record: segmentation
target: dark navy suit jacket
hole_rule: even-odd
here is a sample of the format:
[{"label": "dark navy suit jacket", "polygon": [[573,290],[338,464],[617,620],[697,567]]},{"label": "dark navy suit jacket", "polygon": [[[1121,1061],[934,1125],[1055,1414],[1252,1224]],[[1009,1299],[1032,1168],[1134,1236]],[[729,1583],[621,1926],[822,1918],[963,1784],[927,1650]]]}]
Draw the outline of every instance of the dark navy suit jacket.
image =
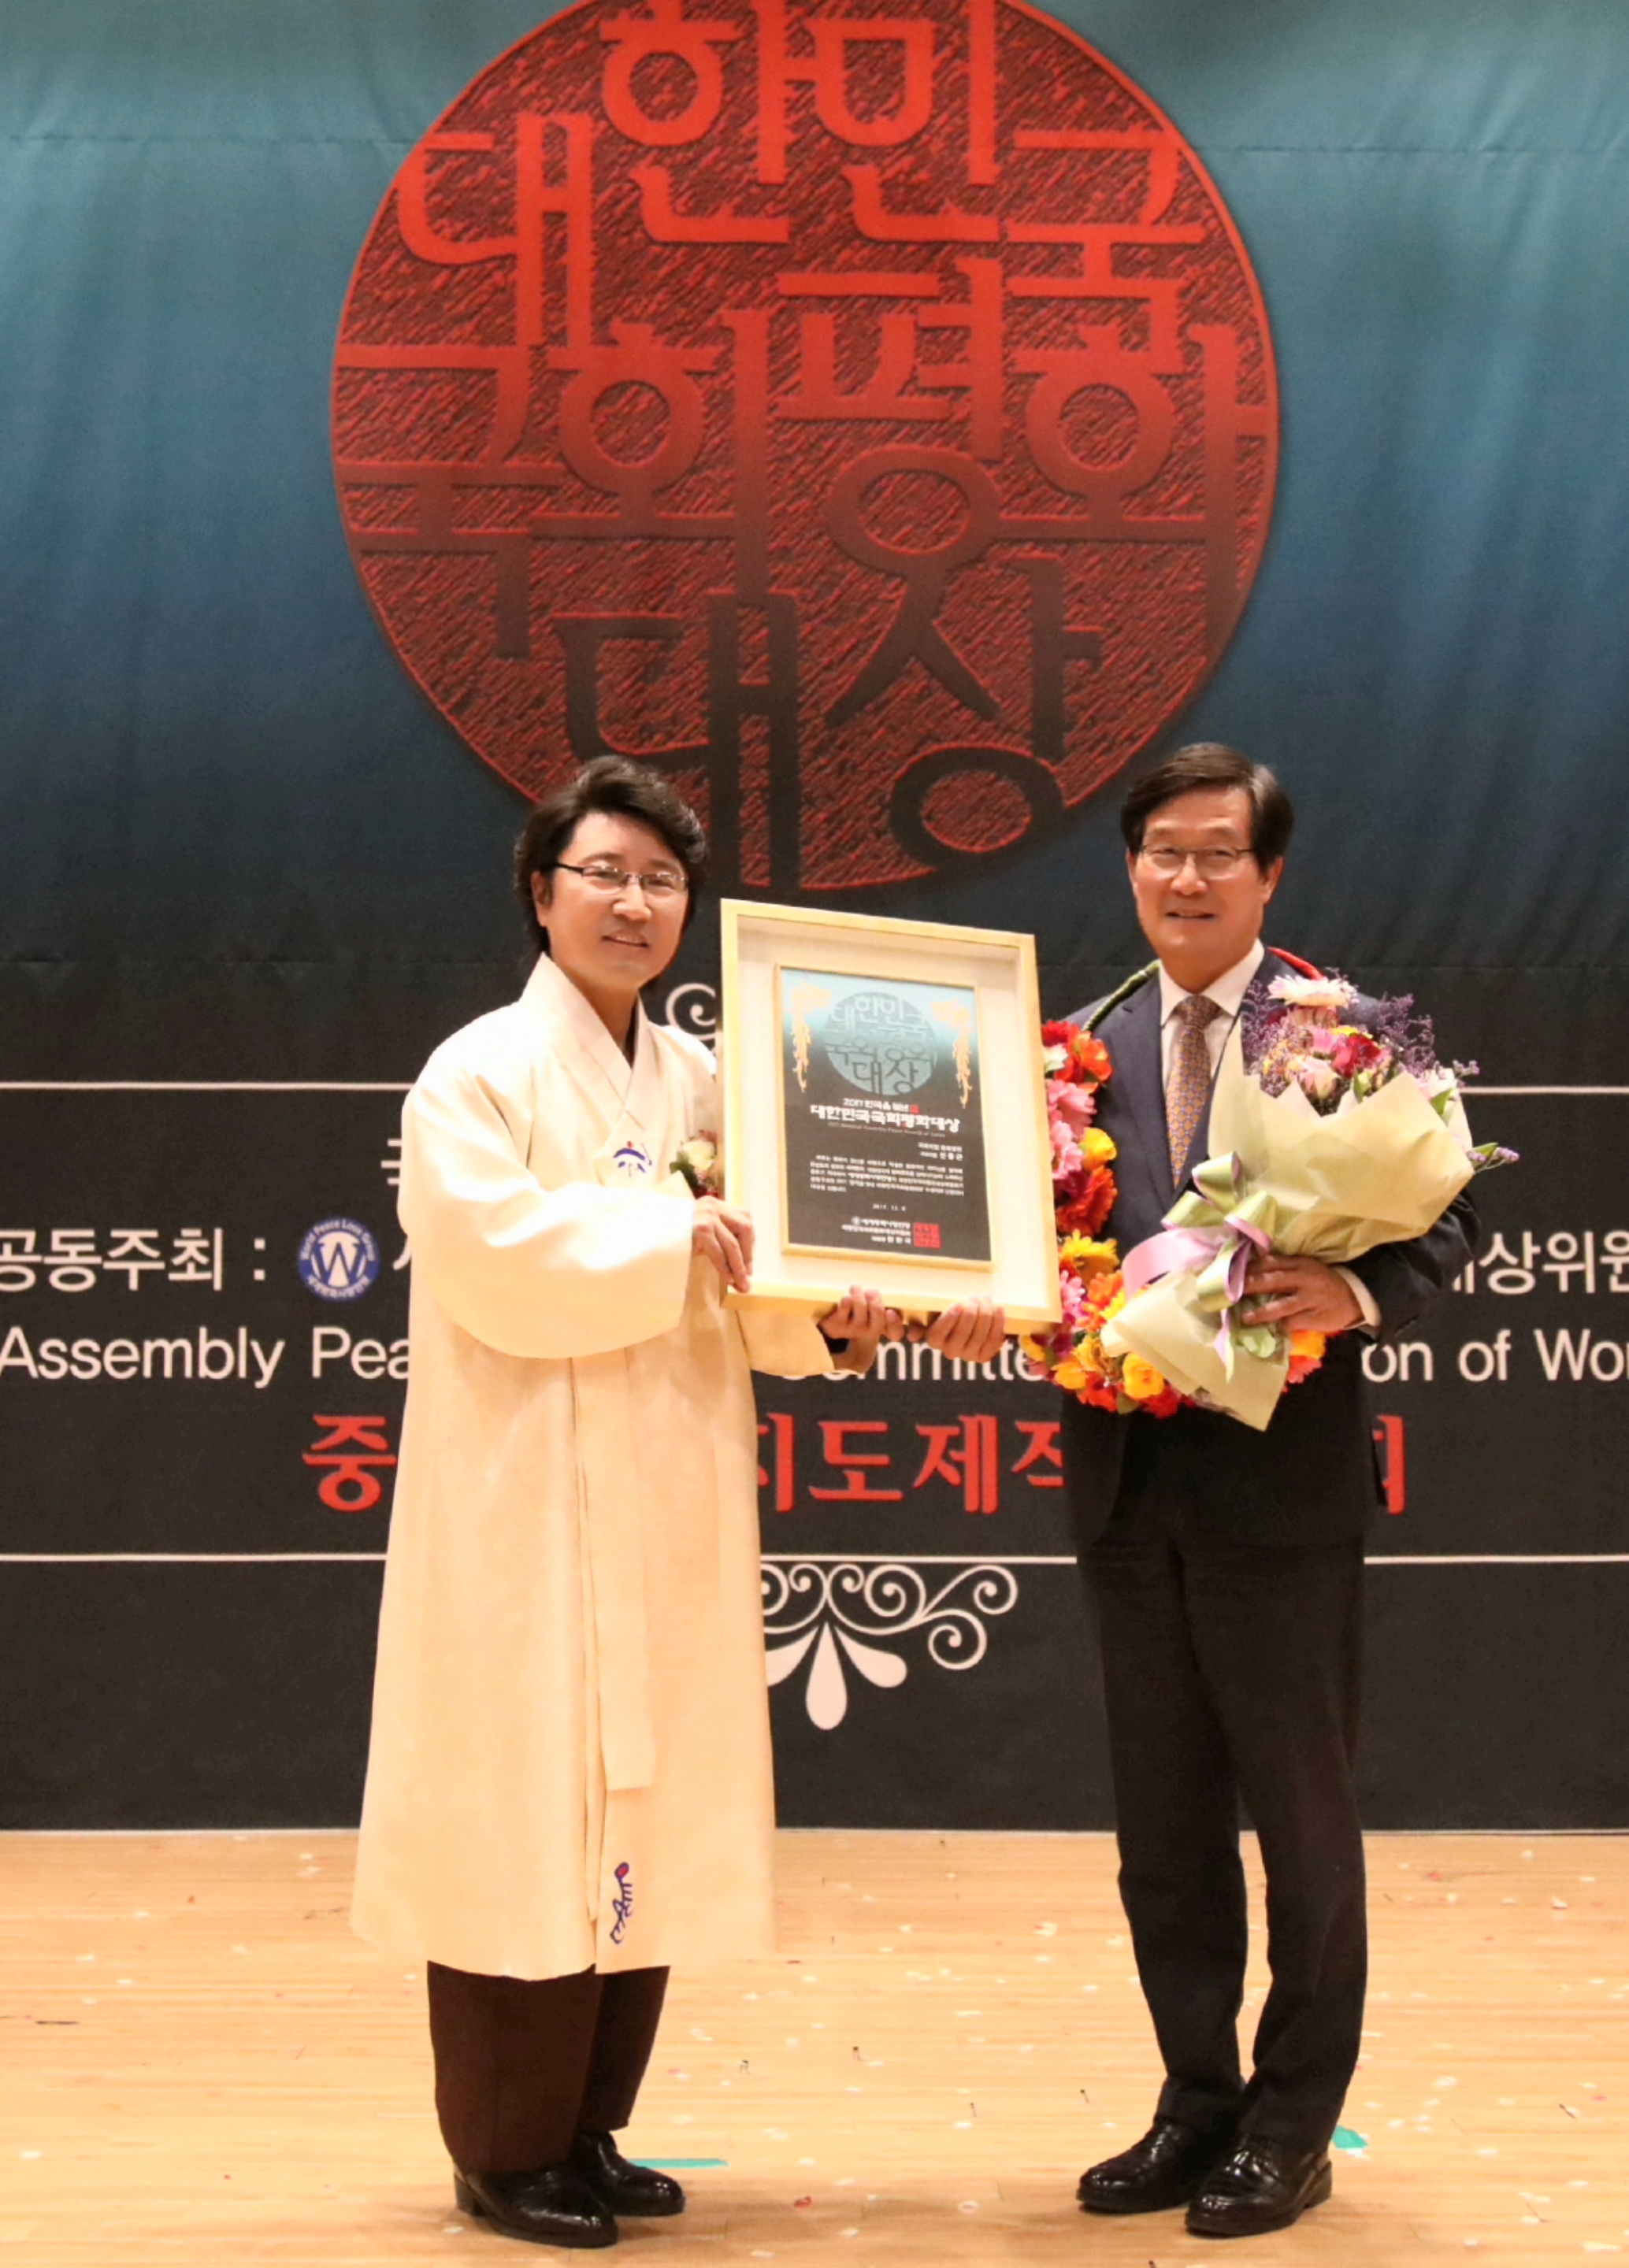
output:
[{"label": "dark navy suit jacket", "polygon": [[[1284,1395],[1264,1433],[1224,1415],[1190,1408],[1166,1420],[1109,1413],[1065,1398],[1063,1438],[1071,1514],[1082,1545],[1097,1537],[1116,1508],[1132,1428],[1147,1436],[1138,1447],[1139,1487],[1203,1522],[1216,1536],[1247,1543],[1330,1543],[1360,1535],[1380,1494],[1367,1388],[1360,1368],[1365,1334],[1354,1331],[1330,1338],[1322,1369]],[[1161,990],[1152,978],[1098,1026],[1114,1071],[1099,1094],[1096,1123],[1117,1145],[1117,1198],[1106,1233],[1117,1238],[1122,1256],[1156,1230],[1177,1194],[1170,1174],[1161,1060]],[[1466,1192],[1419,1239],[1378,1247],[1350,1265],[1376,1300],[1383,1337],[1404,1331],[1443,1292],[1476,1252],[1479,1234],[1474,1206]],[[1269,953],[1253,982],[1252,992],[1281,975],[1300,974]],[[1185,1166],[1183,1178],[1208,1154],[1208,1107]]]}]

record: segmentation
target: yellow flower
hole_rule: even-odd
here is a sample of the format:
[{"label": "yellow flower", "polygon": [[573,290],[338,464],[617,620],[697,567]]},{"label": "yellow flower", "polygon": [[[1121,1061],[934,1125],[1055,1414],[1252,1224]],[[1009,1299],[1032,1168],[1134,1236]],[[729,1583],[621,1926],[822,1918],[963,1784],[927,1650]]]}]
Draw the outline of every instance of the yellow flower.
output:
[{"label": "yellow flower", "polygon": [[1113,1297],[1102,1312],[1103,1320],[1105,1323],[1113,1320],[1121,1313],[1126,1304],[1126,1294],[1123,1286]]},{"label": "yellow flower", "polygon": [[1098,1241],[1076,1233],[1066,1236],[1060,1247],[1061,1255],[1070,1263],[1083,1280],[1088,1282],[1099,1275],[1112,1272],[1118,1264],[1117,1247],[1113,1240]]},{"label": "yellow flower", "polygon": [[1071,1354],[1059,1362],[1053,1373],[1054,1382],[1066,1391],[1076,1392],[1086,1383],[1088,1374],[1077,1355]]},{"label": "yellow flower", "polygon": [[1130,1398],[1140,1402],[1155,1398],[1166,1390],[1166,1381],[1153,1365],[1141,1357],[1132,1354],[1125,1357],[1121,1377],[1122,1388]]},{"label": "yellow flower", "polygon": [[1292,1357],[1321,1360],[1326,1351],[1325,1335],[1313,1330],[1294,1330],[1290,1335],[1289,1351]]},{"label": "yellow flower", "polygon": [[1083,1157],[1088,1165],[1095,1167],[1108,1164],[1117,1157],[1117,1148],[1112,1138],[1101,1130],[1092,1127],[1084,1130],[1080,1138],[1080,1145]]}]

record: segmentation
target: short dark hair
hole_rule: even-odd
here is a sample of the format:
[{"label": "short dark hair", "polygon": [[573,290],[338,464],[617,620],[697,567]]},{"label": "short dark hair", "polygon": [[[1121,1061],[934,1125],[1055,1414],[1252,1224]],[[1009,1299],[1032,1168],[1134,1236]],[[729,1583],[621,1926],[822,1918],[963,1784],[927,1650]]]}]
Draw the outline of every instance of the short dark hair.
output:
[{"label": "short dark hair", "polygon": [[593,813],[610,814],[637,821],[658,835],[684,872],[689,884],[683,924],[688,929],[706,872],[707,845],[701,821],[667,779],[647,763],[615,755],[593,759],[534,806],[516,843],[513,863],[514,890],[539,952],[549,951],[546,930],[538,918],[531,887],[533,875],[551,873],[565,853],[580,822]]},{"label": "short dark hair", "polygon": [[1141,850],[1146,822],[1157,809],[1179,797],[1199,790],[1242,790],[1250,805],[1251,852],[1264,872],[1286,855],[1294,824],[1294,805],[1272,770],[1223,743],[1196,743],[1179,748],[1137,781],[1125,796],[1120,812],[1121,829],[1129,851],[1134,856]]}]

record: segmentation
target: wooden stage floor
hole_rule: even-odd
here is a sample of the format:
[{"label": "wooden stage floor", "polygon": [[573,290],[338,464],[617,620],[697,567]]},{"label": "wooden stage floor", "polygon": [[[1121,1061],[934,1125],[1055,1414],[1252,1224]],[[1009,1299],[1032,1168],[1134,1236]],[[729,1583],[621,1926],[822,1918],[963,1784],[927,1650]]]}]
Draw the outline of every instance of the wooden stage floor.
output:
[{"label": "wooden stage floor", "polygon": [[[783,1957],[677,1978],[629,2147],[633,2154],[694,2163],[683,2220],[628,2225],[619,2258],[649,2264],[1393,2264],[1471,2256],[1538,2268],[1629,2250],[1629,1837],[1375,1836],[1370,1846],[1375,1969],[1364,2061],[1347,2105],[1333,2200],[1287,2234],[1220,2247],[1185,2236],[1178,2215],[1088,2220],[1072,2205],[1078,2170],[1140,2132],[1155,2089],[1154,2054],[1114,1888],[1112,1845],[1104,1837],[801,1832],[782,1838]],[[430,2104],[422,1980],[352,1939],[345,1923],[353,1837],[303,1834],[0,1837],[0,2268],[217,2268],[244,2260],[310,2268],[564,2257],[512,2247],[457,2215]]]}]

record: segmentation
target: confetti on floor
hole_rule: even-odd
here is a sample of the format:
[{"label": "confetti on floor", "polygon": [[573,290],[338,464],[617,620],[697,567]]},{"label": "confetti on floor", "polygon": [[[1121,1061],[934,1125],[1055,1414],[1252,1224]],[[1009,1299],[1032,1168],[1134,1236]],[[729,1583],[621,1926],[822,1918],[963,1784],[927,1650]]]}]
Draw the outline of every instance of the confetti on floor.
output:
[{"label": "confetti on floor", "polygon": [[[675,1975],[658,2051],[623,2148],[688,2183],[683,2220],[630,2228],[646,2268],[737,2268],[747,2260],[874,2268],[1198,2268],[1179,2221],[1083,2225],[1073,2198],[1079,2172],[1145,2130],[1158,2086],[1147,2019],[1129,1961],[1109,1837],[816,1832],[782,1838],[780,1960]],[[431,2111],[421,1985],[348,1935],[343,1914],[353,1837],[11,1837],[0,1887],[0,1932],[12,2020],[0,2061],[0,2131],[11,2134],[0,2257],[57,2268],[217,2268],[229,2258],[270,2268],[395,2268],[509,2254],[447,2213],[447,2171]],[[1300,2232],[1213,2268],[1418,2268],[1462,2248],[1510,2268],[1629,2253],[1629,2034],[1608,1999],[1625,1993],[1629,1843],[1605,1837],[1535,1842],[1461,1836],[1372,1837],[1373,1876],[1419,1895],[1375,1899],[1371,2024],[1345,2125],[1336,2134],[1335,2193]],[[1265,1983],[1258,1868],[1246,1843],[1257,1918],[1246,2001],[1257,2007]],[[322,1867],[325,1904],[313,1912],[289,1861],[308,1845]],[[86,1996],[91,1970],[136,1986]],[[867,1916],[894,1914],[889,1958]],[[1599,1879],[1579,1901],[1580,1859]]]}]

